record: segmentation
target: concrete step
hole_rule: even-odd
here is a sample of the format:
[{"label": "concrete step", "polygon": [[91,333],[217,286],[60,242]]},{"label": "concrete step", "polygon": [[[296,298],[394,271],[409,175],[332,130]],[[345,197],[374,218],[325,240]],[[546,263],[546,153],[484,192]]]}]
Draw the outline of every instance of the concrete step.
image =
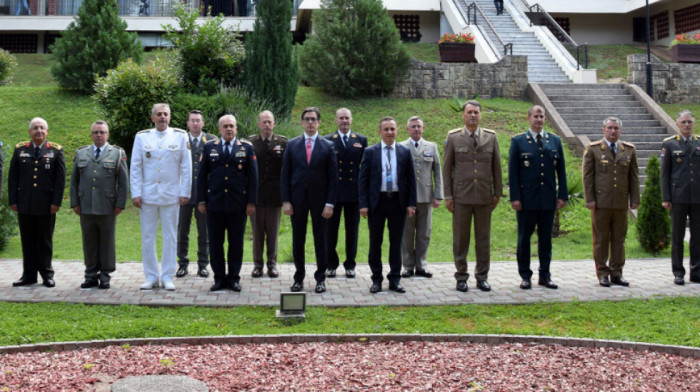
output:
[{"label": "concrete step", "polygon": [[[661,141],[671,135],[663,134],[638,134],[623,134],[623,140],[631,143],[636,145],[639,143],[658,143],[659,148],[660,150]],[[576,132],[577,135],[582,136],[586,136],[592,141],[599,140],[603,137],[602,128],[601,126],[601,130],[596,133],[585,134]]]},{"label": "concrete step", "polygon": [[[640,105],[637,107],[625,107],[627,108],[620,107],[613,110],[609,110],[606,112],[615,112],[614,116],[618,117],[620,116],[634,114],[644,114],[648,113],[647,109]],[[563,116],[570,114],[591,113],[591,107],[585,107],[578,105],[574,106],[563,107],[557,106],[557,111]]]},{"label": "concrete step", "polygon": [[[596,102],[586,102],[586,109],[589,113],[592,109],[633,108],[640,108],[644,109],[640,103],[636,101],[615,101],[611,102],[600,101]],[[568,107],[581,107],[582,102],[578,101],[572,100],[570,101],[559,101],[554,105],[557,107],[567,108]]]},{"label": "concrete step", "polygon": [[[628,135],[665,135],[667,130],[663,127],[659,126],[660,127],[637,128],[633,128],[627,129],[627,132],[625,132],[625,128],[623,126],[622,132],[622,136],[623,140]],[[600,127],[590,128],[576,128],[568,127],[577,135],[584,136],[595,135],[599,135],[596,139],[602,138],[602,124]]]},{"label": "concrete step", "polygon": [[549,99],[553,102],[562,101],[571,101],[573,100],[581,102],[594,101],[635,101],[635,97],[631,95],[627,94],[613,95],[595,95],[597,96],[589,95],[572,94],[562,95],[554,95],[548,94]]},{"label": "concrete step", "polygon": [[[624,125],[626,125],[627,121],[653,120],[653,116],[648,113],[634,113],[630,114],[626,114],[622,116],[621,115],[615,116],[622,120]],[[599,118],[599,116],[588,114],[567,114],[565,119],[568,121],[582,121],[594,119],[599,122],[597,124],[602,126],[602,121],[604,118]]]},{"label": "concrete step", "polygon": [[[634,120],[626,121],[622,120],[623,124],[623,134],[626,129],[634,131],[635,129],[640,128],[646,129],[649,128],[661,127],[660,121],[653,120]],[[566,119],[567,123],[570,128],[596,128],[600,126],[602,129],[602,123],[597,120],[574,120]]]}]

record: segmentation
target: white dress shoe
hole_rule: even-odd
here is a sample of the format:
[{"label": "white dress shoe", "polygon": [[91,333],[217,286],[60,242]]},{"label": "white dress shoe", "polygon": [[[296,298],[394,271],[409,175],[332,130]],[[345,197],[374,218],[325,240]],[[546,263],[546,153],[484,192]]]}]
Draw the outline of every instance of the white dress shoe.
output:
[{"label": "white dress shoe", "polygon": [[163,283],[162,281],[163,287],[164,289],[168,291],[173,291],[175,290],[175,286],[173,282],[171,281],[164,281]]},{"label": "white dress shoe", "polygon": [[140,289],[143,290],[151,290],[157,288],[158,288],[158,282],[148,281],[147,281],[142,285],[141,284]]}]

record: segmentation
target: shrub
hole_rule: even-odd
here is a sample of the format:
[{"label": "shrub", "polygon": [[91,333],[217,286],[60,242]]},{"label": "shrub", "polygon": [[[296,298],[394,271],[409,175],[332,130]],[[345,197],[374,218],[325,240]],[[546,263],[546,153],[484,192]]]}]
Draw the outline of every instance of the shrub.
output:
[{"label": "shrub", "polygon": [[292,13],[291,3],[287,0],[265,0],[258,4],[256,19],[253,32],[246,37],[246,85],[249,92],[270,102],[272,106],[270,110],[281,119],[289,116],[294,103],[299,81],[298,59],[293,52],[292,42],[293,38],[288,26]]},{"label": "shrub", "polygon": [[12,78],[12,73],[13,69],[17,66],[17,62],[15,57],[7,51],[0,48],[0,86],[5,85],[11,82]]},{"label": "shrub", "polygon": [[139,64],[143,51],[136,34],[126,32],[127,24],[119,16],[117,0],[84,0],[75,19],[51,47],[52,54],[56,61],[51,68],[51,73],[61,87],[75,89],[87,93],[93,93],[96,76],[104,76],[108,70],[117,66],[121,61],[131,58]]},{"label": "shrub", "polygon": [[657,254],[670,244],[671,234],[669,213],[662,207],[662,198],[661,194],[659,160],[655,155],[652,155],[647,164],[646,169],[646,176],[645,187],[638,213],[638,218],[636,223],[638,240],[641,246],[645,251]]},{"label": "shrub", "polygon": [[321,9],[313,14],[313,22],[316,33],[307,40],[300,51],[300,65],[303,80],[319,87],[332,94],[348,97],[384,95],[392,91],[397,78],[404,75],[409,65],[409,57],[401,43],[399,32],[383,6],[381,0],[322,0]]},{"label": "shrub", "polygon": [[5,250],[9,243],[10,238],[16,235],[18,226],[16,214],[9,208],[7,196],[4,193],[0,205],[0,252]]},{"label": "shrub", "polygon": [[240,82],[242,73],[242,63],[245,53],[244,46],[239,40],[238,32],[222,26],[224,20],[223,16],[207,19],[201,26],[196,22],[199,15],[198,10],[177,6],[175,10],[175,18],[178,22],[179,28],[168,25],[163,26],[166,32],[165,37],[173,43],[178,50],[179,56],[178,61],[180,65],[185,86],[188,91],[196,93],[215,94],[221,86],[228,87],[236,85]]},{"label": "shrub", "polygon": [[98,78],[93,97],[104,119],[109,124],[111,141],[115,144],[122,146],[127,152],[131,151],[134,135],[140,130],[154,127],[150,119],[150,111],[153,104],[160,102],[170,102],[181,86],[181,81],[176,70],[169,66],[170,62],[166,62],[157,56],[156,60],[140,66],[130,59],[118,65],[116,69],[108,71],[106,76]]}]

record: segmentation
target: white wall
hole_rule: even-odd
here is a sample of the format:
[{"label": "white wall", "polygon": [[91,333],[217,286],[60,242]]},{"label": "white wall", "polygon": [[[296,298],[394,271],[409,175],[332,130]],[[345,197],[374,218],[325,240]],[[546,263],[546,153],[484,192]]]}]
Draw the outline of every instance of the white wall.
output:
[{"label": "white wall", "polygon": [[[544,7],[548,12],[553,13],[557,12],[566,13],[626,13],[646,6],[646,0],[551,0],[525,0],[531,5],[537,3]],[[650,5],[665,3],[668,4],[679,2],[679,0],[649,0]],[[517,2],[522,0],[513,0]]]},{"label": "white wall", "polygon": [[[383,0],[383,4],[386,9],[390,11],[440,11],[440,0]],[[298,8],[302,9],[320,9],[321,0],[303,0]]]},{"label": "white wall", "polygon": [[393,19],[393,15],[397,14],[402,15],[418,15],[420,22],[420,32],[422,35],[420,42],[427,43],[437,43],[440,36],[440,13],[436,12],[414,12],[392,11],[388,12],[389,17]]}]

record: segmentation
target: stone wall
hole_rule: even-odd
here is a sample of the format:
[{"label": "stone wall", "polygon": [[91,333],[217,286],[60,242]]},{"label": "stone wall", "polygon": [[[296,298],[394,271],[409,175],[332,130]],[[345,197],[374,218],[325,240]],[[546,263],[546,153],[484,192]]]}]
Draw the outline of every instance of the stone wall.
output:
[{"label": "stone wall", "polygon": [[468,63],[424,63],[414,59],[405,78],[400,81],[390,97],[410,99],[443,98],[451,98],[456,95],[461,98],[470,98],[477,96],[482,99],[501,97],[524,100],[528,83],[526,56],[507,56],[499,62],[490,64]]},{"label": "stone wall", "polygon": [[[654,56],[652,56],[652,79],[654,100],[660,103],[696,103],[700,101],[700,64],[682,63],[664,63]],[[647,81],[646,72],[646,62],[647,56],[643,54],[637,54],[627,56],[628,70],[628,83],[635,84],[639,86],[646,91],[646,85]]]}]

